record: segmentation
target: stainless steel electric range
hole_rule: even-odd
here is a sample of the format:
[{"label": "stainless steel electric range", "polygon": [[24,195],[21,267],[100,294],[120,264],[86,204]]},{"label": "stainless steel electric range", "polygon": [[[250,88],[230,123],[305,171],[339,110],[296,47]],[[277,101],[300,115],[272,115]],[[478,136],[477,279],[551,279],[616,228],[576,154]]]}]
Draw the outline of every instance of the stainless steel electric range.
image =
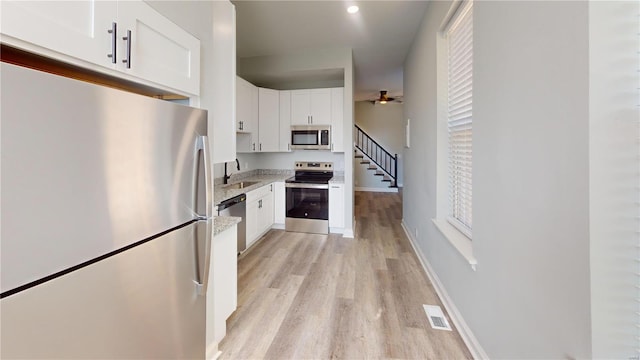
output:
[{"label": "stainless steel electric range", "polygon": [[285,230],[290,231],[311,233],[328,234],[329,230],[328,220],[329,204],[328,198],[329,188],[329,181],[333,176],[333,164],[330,162],[295,162],[295,176],[290,178],[285,181],[286,196],[286,209]]}]

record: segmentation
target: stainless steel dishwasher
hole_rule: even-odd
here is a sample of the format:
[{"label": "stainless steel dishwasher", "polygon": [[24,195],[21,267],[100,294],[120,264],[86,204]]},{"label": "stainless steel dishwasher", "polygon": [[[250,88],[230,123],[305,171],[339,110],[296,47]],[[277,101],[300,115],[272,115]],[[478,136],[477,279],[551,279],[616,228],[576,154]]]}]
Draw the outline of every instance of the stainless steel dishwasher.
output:
[{"label": "stainless steel dishwasher", "polygon": [[229,216],[240,217],[242,218],[241,222],[237,224],[237,252],[239,254],[246,249],[246,194],[241,194],[218,204],[218,216]]}]

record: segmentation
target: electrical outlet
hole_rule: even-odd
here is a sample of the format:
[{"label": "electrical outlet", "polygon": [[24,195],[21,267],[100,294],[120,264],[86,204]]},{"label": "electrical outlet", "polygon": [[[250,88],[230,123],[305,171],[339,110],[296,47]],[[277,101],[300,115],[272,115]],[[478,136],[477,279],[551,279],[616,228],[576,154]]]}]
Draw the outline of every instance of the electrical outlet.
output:
[{"label": "electrical outlet", "polygon": [[245,170],[248,169],[248,163],[245,162],[244,167]]},{"label": "electrical outlet", "polygon": [[416,226],[415,231],[415,237],[417,241],[418,238],[418,229]]}]

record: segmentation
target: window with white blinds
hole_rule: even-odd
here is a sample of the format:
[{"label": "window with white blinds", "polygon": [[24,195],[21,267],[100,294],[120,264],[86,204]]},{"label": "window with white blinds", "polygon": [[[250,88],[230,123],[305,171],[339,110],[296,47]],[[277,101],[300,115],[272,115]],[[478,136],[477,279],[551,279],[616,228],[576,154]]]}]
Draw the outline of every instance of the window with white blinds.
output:
[{"label": "window with white blinds", "polygon": [[450,213],[448,218],[450,222],[471,239],[472,219],[472,135],[473,53],[473,38],[472,1],[462,3],[445,35],[447,43],[448,59],[447,119],[449,151],[448,156],[448,176]]}]

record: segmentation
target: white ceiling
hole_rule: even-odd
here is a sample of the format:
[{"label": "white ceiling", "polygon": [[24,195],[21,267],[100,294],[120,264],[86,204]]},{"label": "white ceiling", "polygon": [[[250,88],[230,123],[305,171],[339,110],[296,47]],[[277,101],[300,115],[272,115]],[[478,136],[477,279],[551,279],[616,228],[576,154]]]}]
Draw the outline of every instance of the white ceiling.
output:
[{"label": "white ceiling", "polygon": [[[427,5],[427,1],[372,1],[333,0],[315,1],[300,0],[294,1],[262,1],[232,0],[236,7],[237,25],[237,58],[283,54],[312,49],[343,47],[351,47],[353,51],[355,72],[354,100],[368,100],[379,96],[379,90],[388,90],[391,97],[402,96],[402,69],[404,60],[422,19]],[[347,14],[346,8],[354,3],[361,9],[356,15]]]}]

